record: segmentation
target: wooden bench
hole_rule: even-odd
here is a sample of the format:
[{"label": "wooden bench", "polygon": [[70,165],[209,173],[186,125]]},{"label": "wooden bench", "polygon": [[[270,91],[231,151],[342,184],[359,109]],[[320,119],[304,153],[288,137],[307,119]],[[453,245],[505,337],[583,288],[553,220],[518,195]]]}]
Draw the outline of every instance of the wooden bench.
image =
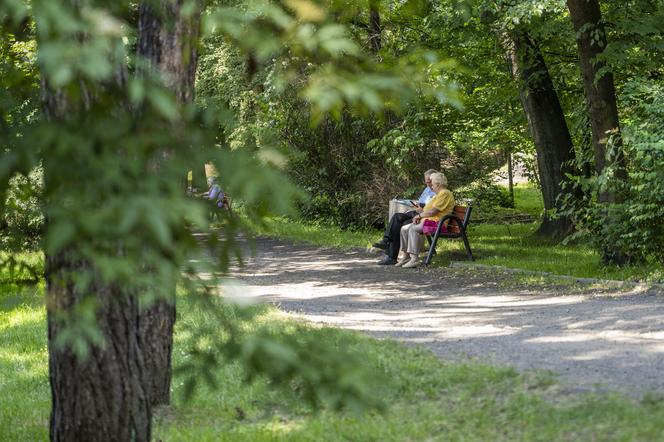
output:
[{"label": "wooden bench", "polygon": [[[433,235],[426,235],[430,245],[428,253],[424,262],[425,266],[429,264],[435,252],[436,245],[439,238],[450,238],[448,239],[462,238],[468,256],[470,260],[474,260],[467,236],[466,231],[470,218],[472,210],[472,206],[462,206],[456,205],[452,213],[441,218]],[[443,232],[441,226],[445,226],[447,231]]]}]

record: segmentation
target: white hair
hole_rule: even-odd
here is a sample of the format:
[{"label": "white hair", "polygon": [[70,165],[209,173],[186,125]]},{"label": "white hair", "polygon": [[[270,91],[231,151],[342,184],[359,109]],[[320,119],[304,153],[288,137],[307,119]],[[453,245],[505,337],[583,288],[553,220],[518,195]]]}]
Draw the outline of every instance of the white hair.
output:
[{"label": "white hair", "polygon": [[447,179],[443,173],[437,172],[432,174],[431,174],[430,178],[432,183],[436,183],[444,187],[446,187],[448,183]]}]

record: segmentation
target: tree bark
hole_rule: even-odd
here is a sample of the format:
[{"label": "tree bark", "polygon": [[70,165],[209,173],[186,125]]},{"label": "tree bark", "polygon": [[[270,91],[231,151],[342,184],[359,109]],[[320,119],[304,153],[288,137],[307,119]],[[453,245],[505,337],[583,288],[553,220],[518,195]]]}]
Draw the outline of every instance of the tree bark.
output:
[{"label": "tree bark", "polygon": [[176,96],[180,103],[188,103],[193,101],[195,76],[198,55],[197,49],[200,21],[200,4],[196,9],[194,13],[186,17],[182,13],[182,8],[186,0],[162,0],[157,11],[153,3],[140,5],[138,33],[139,31],[138,56],[148,63],[152,69],[162,74],[165,84]]},{"label": "tree bark", "polygon": [[[158,10],[152,5],[144,4],[140,5],[138,33],[139,31],[138,56],[149,64],[151,68],[161,74],[167,87],[173,92],[181,104],[193,101],[195,74],[197,63],[197,42],[199,34],[200,8],[191,16],[184,17],[182,13],[183,0],[163,0]],[[144,352],[145,364],[149,374],[147,387],[152,406],[170,404],[170,387],[172,372],[171,358],[173,341],[173,329],[176,317],[175,304],[175,286],[165,296],[140,312],[140,344]],[[204,169],[202,164],[194,173]],[[168,148],[165,148],[165,156],[168,156]]]},{"label": "tree bark", "polygon": [[510,198],[511,207],[514,207],[514,196],[513,173],[513,165],[512,150],[509,146],[506,153],[508,170],[508,190]]},{"label": "tree bark", "polygon": [[[144,387],[146,374],[138,341],[139,331],[139,318],[136,298],[119,293],[108,286],[96,286],[92,295],[79,294],[68,281],[68,273],[80,271],[82,264],[69,262],[64,253],[57,256],[48,256],[46,269],[48,321],[49,380],[51,385],[52,407],[50,422],[50,437],[52,441],[149,441],[151,434],[151,405]],[[62,314],[70,313],[91,296],[97,302],[96,319],[107,344],[102,347],[92,346],[88,357],[83,361],[69,348],[62,348],[54,343],[65,326],[60,319]]]},{"label": "tree bark", "polygon": [[[92,271],[90,264],[74,257],[75,249],[47,255],[45,268],[49,366],[49,379],[51,390],[50,440],[55,441],[149,441],[151,437],[151,406],[145,389],[146,373],[141,350],[139,346],[139,318],[136,298],[126,295],[116,288],[102,284],[94,277],[91,285],[84,293],[78,290],[72,280],[73,275]],[[63,318],[79,319],[76,312],[90,302],[94,303],[97,325],[106,344],[102,346],[91,344],[86,359],[79,357],[70,346],[58,344],[63,332],[70,326]],[[86,84],[80,83],[80,94],[77,99],[49,86],[46,76],[42,74],[41,87],[42,112],[45,118],[55,122],[87,111],[94,98]],[[67,199],[69,189],[58,187],[67,161],[61,157],[53,161],[47,149],[43,157],[44,179],[52,204],[56,204],[60,197]],[[113,79],[118,85],[123,81],[126,70],[121,66]],[[50,223],[47,216],[46,229]]]},{"label": "tree bark", "polygon": [[[613,163],[618,166],[618,178],[625,178],[624,157],[622,150],[622,140],[620,134],[619,120],[615,90],[612,73],[606,69],[599,77],[598,73],[606,68],[606,64],[597,57],[606,49],[607,41],[598,0],[566,0],[572,22],[577,35],[577,44],[579,52],[581,69],[592,135],[592,142],[595,153],[595,167],[598,174],[602,173],[607,166]],[[615,158],[607,158],[607,144],[611,136],[617,152]],[[616,195],[604,191],[600,196],[600,202],[611,202],[616,200]]]},{"label": "tree bark", "polygon": [[562,184],[566,179],[565,174],[568,170],[570,161],[573,157],[573,145],[563,112],[547,67],[538,46],[525,31],[519,29],[503,32],[503,38],[508,60],[512,74],[519,83],[519,94],[537,152],[537,160],[544,203],[545,213],[542,223],[536,234],[555,240],[561,239],[568,234],[572,227],[571,220],[567,217],[552,218],[549,214],[552,210],[560,208],[557,198],[562,192]]}]

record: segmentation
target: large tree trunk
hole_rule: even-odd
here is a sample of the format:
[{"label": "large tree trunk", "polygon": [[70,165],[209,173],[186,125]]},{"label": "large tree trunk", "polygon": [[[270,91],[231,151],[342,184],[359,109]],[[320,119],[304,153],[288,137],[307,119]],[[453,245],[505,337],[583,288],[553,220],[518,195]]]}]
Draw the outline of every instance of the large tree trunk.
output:
[{"label": "large tree trunk", "polygon": [[[158,10],[147,4],[140,5],[138,56],[148,62],[150,66],[162,75],[167,85],[175,94],[180,104],[193,101],[195,73],[197,62],[197,43],[199,31],[200,8],[194,14],[185,18],[182,13],[183,0],[163,0]],[[148,370],[148,389],[152,405],[161,405],[170,403],[171,361],[173,338],[173,329],[176,316],[175,309],[175,286],[172,290],[150,307],[140,311],[140,344],[144,351],[145,364]],[[165,146],[164,155],[168,156],[169,149]],[[202,164],[194,173],[204,170]]]},{"label": "large tree trunk", "polygon": [[[607,41],[599,4],[597,0],[567,0],[567,4],[576,35],[585,94],[592,134],[592,142],[594,147],[596,172],[600,174],[610,165],[615,166],[615,178],[620,180],[626,178],[625,160],[622,148],[622,143],[613,77],[610,71],[606,70],[606,65],[598,56],[606,49]],[[620,264],[624,261],[624,257],[612,249],[612,245],[606,245],[604,252],[604,260]],[[605,191],[600,193],[599,198],[600,203],[609,203],[618,201],[619,197],[613,192]],[[613,139],[614,155],[609,158],[607,150],[609,139]],[[605,222],[612,223],[608,217]]]},{"label": "large tree trunk", "polygon": [[[46,278],[47,284],[49,372],[52,397],[52,408],[50,420],[50,436],[52,441],[149,441],[151,434],[151,406],[144,388],[146,372],[142,362],[141,350],[138,344],[139,328],[139,318],[136,298],[119,293],[108,286],[96,286],[93,293],[78,293],[68,281],[72,272],[80,271],[82,263],[72,263],[65,258],[65,254],[47,257]],[[63,327],[72,327],[61,322],[62,314],[72,313],[81,303],[92,298],[97,304],[96,316],[99,328],[107,343],[102,347],[91,345],[89,355],[83,361],[69,347],[63,348],[55,343]]]},{"label": "large tree trunk", "polygon": [[[75,249],[47,255],[45,273],[49,363],[49,378],[51,393],[50,437],[52,441],[149,441],[151,436],[151,408],[145,387],[147,377],[139,344],[139,319],[136,299],[107,284],[102,284],[96,276],[86,291],[80,291],[73,282],[74,276],[93,271],[90,264],[75,257]],[[85,85],[81,84],[80,95],[76,102],[71,101],[72,96],[51,88],[43,75],[41,83],[41,97],[44,117],[55,122],[71,117],[80,112],[86,112],[94,96]],[[91,303],[95,304],[95,318],[105,345],[89,344],[87,357],[83,358],[72,350],[70,338],[66,344],[59,342],[64,331],[71,333],[72,324],[67,319],[80,320],[78,312],[90,307]],[[63,158],[57,158],[57,164],[51,164],[50,151],[46,151],[43,160],[45,185],[48,189],[52,204],[56,204],[61,195],[69,190],[51,186],[61,181],[63,170]],[[113,79],[117,86],[123,83],[127,71],[121,66]],[[46,229],[50,223],[47,217]],[[112,82],[105,86],[113,87]]]},{"label": "large tree trunk", "polygon": [[536,43],[522,30],[514,30],[504,33],[503,38],[512,74],[520,82],[519,93],[537,152],[537,160],[544,204],[546,212],[537,233],[542,236],[557,240],[568,234],[571,228],[571,220],[567,217],[552,218],[549,214],[551,210],[559,208],[558,197],[562,191],[562,184],[566,179],[565,174],[568,170],[570,161],[573,157],[573,144],[558,97],[544,60]]}]

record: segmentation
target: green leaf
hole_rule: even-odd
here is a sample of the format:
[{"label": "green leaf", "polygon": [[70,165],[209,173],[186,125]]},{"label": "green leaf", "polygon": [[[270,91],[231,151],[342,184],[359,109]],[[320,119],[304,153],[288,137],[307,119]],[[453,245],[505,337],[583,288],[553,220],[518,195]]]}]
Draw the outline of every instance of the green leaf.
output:
[{"label": "green leaf", "polygon": [[48,254],[56,254],[71,243],[73,242],[76,234],[76,228],[68,219],[60,220],[55,219],[49,226],[45,240],[45,249]]}]

